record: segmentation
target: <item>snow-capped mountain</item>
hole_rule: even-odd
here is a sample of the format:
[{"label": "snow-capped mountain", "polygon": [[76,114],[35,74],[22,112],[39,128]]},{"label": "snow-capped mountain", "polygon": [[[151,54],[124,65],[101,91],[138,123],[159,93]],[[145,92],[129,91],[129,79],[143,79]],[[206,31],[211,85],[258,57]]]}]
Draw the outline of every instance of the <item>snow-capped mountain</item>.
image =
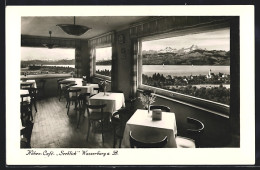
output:
[{"label": "snow-capped mountain", "polygon": [[157,52],[160,53],[173,53],[177,51],[177,49],[174,49],[170,47],[166,47],[165,49],[162,49]]},{"label": "snow-capped mountain", "polygon": [[177,50],[175,47],[174,49],[170,47],[167,47],[164,49],[159,50],[158,53],[187,53],[197,49],[198,49],[200,48],[196,45],[193,45],[187,48],[182,48]]}]

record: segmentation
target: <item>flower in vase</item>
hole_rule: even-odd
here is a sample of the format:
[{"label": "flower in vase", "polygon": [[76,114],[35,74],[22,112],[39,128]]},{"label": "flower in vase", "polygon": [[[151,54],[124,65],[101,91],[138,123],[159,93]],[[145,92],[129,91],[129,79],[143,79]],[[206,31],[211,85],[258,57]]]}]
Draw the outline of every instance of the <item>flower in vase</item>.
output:
[{"label": "flower in vase", "polygon": [[149,109],[149,106],[153,103],[155,102],[155,97],[156,99],[155,93],[152,92],[154,91],[148,90],[144,90],[143,93],[141,93],[139,98],[142,103],[144,107],[144,108]]}]

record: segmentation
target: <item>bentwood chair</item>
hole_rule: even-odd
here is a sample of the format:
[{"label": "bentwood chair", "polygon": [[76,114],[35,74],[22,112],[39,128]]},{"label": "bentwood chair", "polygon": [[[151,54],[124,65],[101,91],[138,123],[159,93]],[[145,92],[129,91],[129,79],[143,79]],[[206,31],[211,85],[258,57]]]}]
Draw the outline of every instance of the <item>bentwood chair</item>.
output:
[{"label": "bentwood chair", "polygon": [[144,142],[137,139],[133,136],[133,135],[131,130],[129,133],[130,144],[131,148],[162,148],[166,145],[168,141],[168,137],[166,136],[162,139],[155,142]]},{"label": "bentwood chair", "polygon": [[131,115],[128,114],[128,110],[124,108],[125,109],[121,109],[117,111],[112,114],[111,121],[113,128],[113,137],[114,135],[113,148],[117,147],[116,146],[117,141],[119,138],[119,148],[121,148],[121,144],[123,137],[124,130],[125,128],[126,122],[130,119]]},{"label": "bentwood chair", "polygon": [[36,112],[37,112],[37,102],[36,104],[37,100],[38,89],[33,87],[29,87],[31,88],[24,88],[24,89],[29,91],[30,99],[31,99],[31,103],[34,107]]},{"label": "bentwood chair", "polygon": [[82,116],[82,114],[84,119],[85,119],[84,112],[85,114],[86,104],[90,103],[88,101],[88,100],[90,96],[90,93],[82,93],[78,95],[78,106],[79,116],[77,125],[77,129],[79,127],[80,119]]},{"label": "bentwood chair", "polygon": [[196,128],[192,128],[185,130],[187,131],[187,135],[188,137],[177,136],[176,139],[177,147],[180,148],[194,148],[199,147],[201,146],[200,139],[201,134],[204,132],[204,124],[200,121],[196,119],[189,117],[187,117],[187,122],[194,125],[195,127]]},{"label": "bentwood chair", "polygon": [[26,98],[30,98],[30,94],[22,94],[20,95],[21,99],[20,106],[20,111],[22,123],[24,126],[24,122],[27,120],[30,120],[30,117],[33,121],[32,110],[32,105],[30,101],[24,99]]},{"label": "bentwood chair", "polygon": [[61,89],[60,82],[65,79],[60,78],[62,79],[57,79],[57,94],[60,94]]},{"label": "bentwood chair", "polygon": [[59,96],[59,102],[60,100],[62,97],[62,96],[66,96],[66,94],[68,86],[66,86],[70,84],[70,82],[60,82],[58,83],[60,87],[59,86],[60,90],[59,93],[60,91]]},{"label": "bentwood chair", "polygon": [[150,110],[159,109],[160,109],[164,112],[170,112],[170,108],[168,106],[160,105],[151,105],[150,108]]},{"label": "bentwood chair", "polygon": [[[110,114],[110,112],[104,112],[104,108],[106,107],[106,104],[96,105],[92,105],[86,104],[86,106],[88,117],[88,129],[87,136],[86,140],[88,141],[90,129],[92,126],[92,130],[93,132],[93,127],[97,124],[101,124],[102,143],[104,144],[104,131],[103,126],[104,128],[104,122],[109,118]],[[90,109],[92,110],[90,113]]]},{"label": "bentwood chair", "polygon": [[81,89],[77,89],[73,90],[69,88],[68,87],[66,95],[67,105],[66,103],[67,111],[67,116],[69,113],[71,103],[73,106],[73,101],[75,104],[75,110],[77,110],[78,100],[78,94],[80,93]]}]

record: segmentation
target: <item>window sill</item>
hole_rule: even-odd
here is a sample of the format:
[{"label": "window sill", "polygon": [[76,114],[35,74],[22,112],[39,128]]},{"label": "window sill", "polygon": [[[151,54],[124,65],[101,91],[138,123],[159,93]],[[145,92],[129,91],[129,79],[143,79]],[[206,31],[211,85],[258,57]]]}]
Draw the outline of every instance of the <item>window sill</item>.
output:
[{"label": "window sill", "polygon": [[223,104],[207,100],[195,97],[182,94],[159,88],[154,87],[145,85],[139,85],[138,89],[139,91],[148,90],[153,90],[155,93],[155,95],[161,98],[162,98],[176,102],[192,107],[209,112],[221,116],[228,118],[229,118],[229,110],[230,110],[228,105]]},{"label": "window sill", "polygon": [[101,80],[108,80],[106,81],[111,82],[111,77],[99,74],[94,74],[94,77]]}]

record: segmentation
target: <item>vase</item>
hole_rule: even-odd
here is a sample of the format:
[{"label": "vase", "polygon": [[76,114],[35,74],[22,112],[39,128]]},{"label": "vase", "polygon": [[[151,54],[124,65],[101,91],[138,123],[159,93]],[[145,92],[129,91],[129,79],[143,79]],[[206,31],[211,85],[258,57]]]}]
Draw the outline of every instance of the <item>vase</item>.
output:
[{"label": "vase", "polygon": [[106,85],[104,88],[104,97],[106,94]]},{"label": "vase", "polygon": [[147,107],[148,111],[148,115],[150,112],[150,104],[148,104],[148,109]]}]

